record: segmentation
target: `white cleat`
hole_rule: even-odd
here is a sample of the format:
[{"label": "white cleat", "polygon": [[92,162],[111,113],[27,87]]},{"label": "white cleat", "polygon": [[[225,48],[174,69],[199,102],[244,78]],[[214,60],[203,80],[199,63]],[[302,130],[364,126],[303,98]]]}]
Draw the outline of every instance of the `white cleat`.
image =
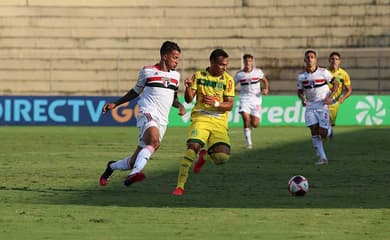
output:
[{"label": "white cleat", "polygon": [[247,149],[252,149],[252,145],[247,145]]},{"label": "white cleat", "polygon": [[320,160],[315,163],[315,164],[319,166],[320,165],[327,165],[328,164],[328,160],[326,159],[320,159]]}]

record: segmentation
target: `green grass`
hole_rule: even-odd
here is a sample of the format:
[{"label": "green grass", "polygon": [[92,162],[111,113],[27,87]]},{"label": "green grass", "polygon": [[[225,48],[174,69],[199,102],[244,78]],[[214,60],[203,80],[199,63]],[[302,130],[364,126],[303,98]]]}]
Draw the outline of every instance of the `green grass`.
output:
[{"label": "green grass", "polygon": [[[175,187],[179,163],[185,147],[186,128],[169,128],[162,144],[145,169],[147,180],[127,188],[121,183],[128,172],[116,172],[107,187],[98,186],[98,179],[108,160],[122,159],[136,148],[137,128],[87,127],[4,127],[0,128],[0,239],[89,239],[93,240],[126,239],[314,239],[390,239],[390,128],[337,127],[334,141],[326,144],[330,165],[316,168],[308,129],[301,127],[260,128],[253,131],[255,149],[246,150],[241,127],[231,129],[232,147],[232,158],[227,164],[220,166],[206,165],[199,175],[191,174],[186,187],[186,194],[181,197],[172,196],[171,192]],[[287,183],[290,177],[299,173],[309,179],[311,190],[305,197],[293,197],[288,194]]]}]

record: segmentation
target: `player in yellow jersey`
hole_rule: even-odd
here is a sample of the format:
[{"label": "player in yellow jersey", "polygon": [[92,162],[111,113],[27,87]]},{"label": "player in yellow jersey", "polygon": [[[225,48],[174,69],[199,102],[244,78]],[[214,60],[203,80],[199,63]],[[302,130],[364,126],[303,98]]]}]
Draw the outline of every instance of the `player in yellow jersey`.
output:
[{"label": "player in yellow jersey", "polygon": [[[339,109],[339,104],[344,102],[352,93],[352,89],[350,77],[346,71],[340,67],[341,61],[341,56],[339,52],[332,52],[329,56],[329,65],[328,69],[339,83],[338,87],[335,93],[333,99],[333,103],[329,107],[330,121],[331,125],[328,131],[328,137],[333,137],[333,127],[335,126],[337,114]],[[333,84],[328,84],[331,89],[333,88]]]},{"label": "player in yellow jersey", "polygon": [[223,49],[215,49],[210,56],[210,66],[206,69],[197,71],[190,79],[185,80],[185,101],[190,104],[195,97],[196,102],[191,114],[191,125],[188,131],[187,146],[183,159],[181,160],[176,188],[172,194],[179,196],[183,195],[184,191],[184,186],[188,178],[189,171],[199,152],[199,157],[193,168],[194,173],[199,173],[203,165],[208,161],[210,161],[217,165],[225,163],[230,157],[231,144],[228,132],[228,112],[232,110],[235,90],[233,77],[226,72],[229,60],[228,55]]}]

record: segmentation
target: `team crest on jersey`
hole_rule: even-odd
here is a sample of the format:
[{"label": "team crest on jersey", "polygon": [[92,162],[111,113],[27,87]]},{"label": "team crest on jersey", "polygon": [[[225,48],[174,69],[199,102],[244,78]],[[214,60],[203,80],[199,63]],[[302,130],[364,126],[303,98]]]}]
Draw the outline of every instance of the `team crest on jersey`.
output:
[{"label": "team crest on jersey", "polygon": [[162,80],[165,87],[168,87],[170,85],[171,81],[171,79],[166,77],[163,77]]},{"label": "team crest on jersey", "polygon": [[199,134],[198,133],[197,129],[193,129],[191,133],[191,136],[195,137]]}]

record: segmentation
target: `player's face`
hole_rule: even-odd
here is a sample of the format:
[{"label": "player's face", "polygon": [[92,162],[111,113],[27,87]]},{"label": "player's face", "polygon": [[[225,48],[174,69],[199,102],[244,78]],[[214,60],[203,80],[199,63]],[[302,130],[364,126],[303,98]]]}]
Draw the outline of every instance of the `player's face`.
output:
[{"label": "player's face", "polygon": [[175,50],[168,53],[164,56],[163,57],[165,64],[166,65],[168,69],[172,70],[176,69],[177,65],[178,65],[180,56],[180,52],[176,50]]},{"label": "player's face", "polygon": [[332,55],[329,59],[330,67],[333,69],[337,70],[339,67],[341,62],[340,58],[336,55]]},{"label": "player's face", "polygon": [[317,63],[317,59],[315,54],[311,52],[310,52],[306,54],[305,57],[304,62],[306,63],[306,67],[315,67]]},{"label": "player's face", "polygon": [[244,67],[247,69],[253,69],[253,58],[248,58],[244,59]]},{"label": "player's face", "polygon": [[227,58],[222,57],[224,56],[219,56],[217,60],[215,61],[211,61],[210,66],[210,73],[214,76],[219,76],[223,75],[223,73],[227,70],[228,62],[229,64],[229,59]]}]

